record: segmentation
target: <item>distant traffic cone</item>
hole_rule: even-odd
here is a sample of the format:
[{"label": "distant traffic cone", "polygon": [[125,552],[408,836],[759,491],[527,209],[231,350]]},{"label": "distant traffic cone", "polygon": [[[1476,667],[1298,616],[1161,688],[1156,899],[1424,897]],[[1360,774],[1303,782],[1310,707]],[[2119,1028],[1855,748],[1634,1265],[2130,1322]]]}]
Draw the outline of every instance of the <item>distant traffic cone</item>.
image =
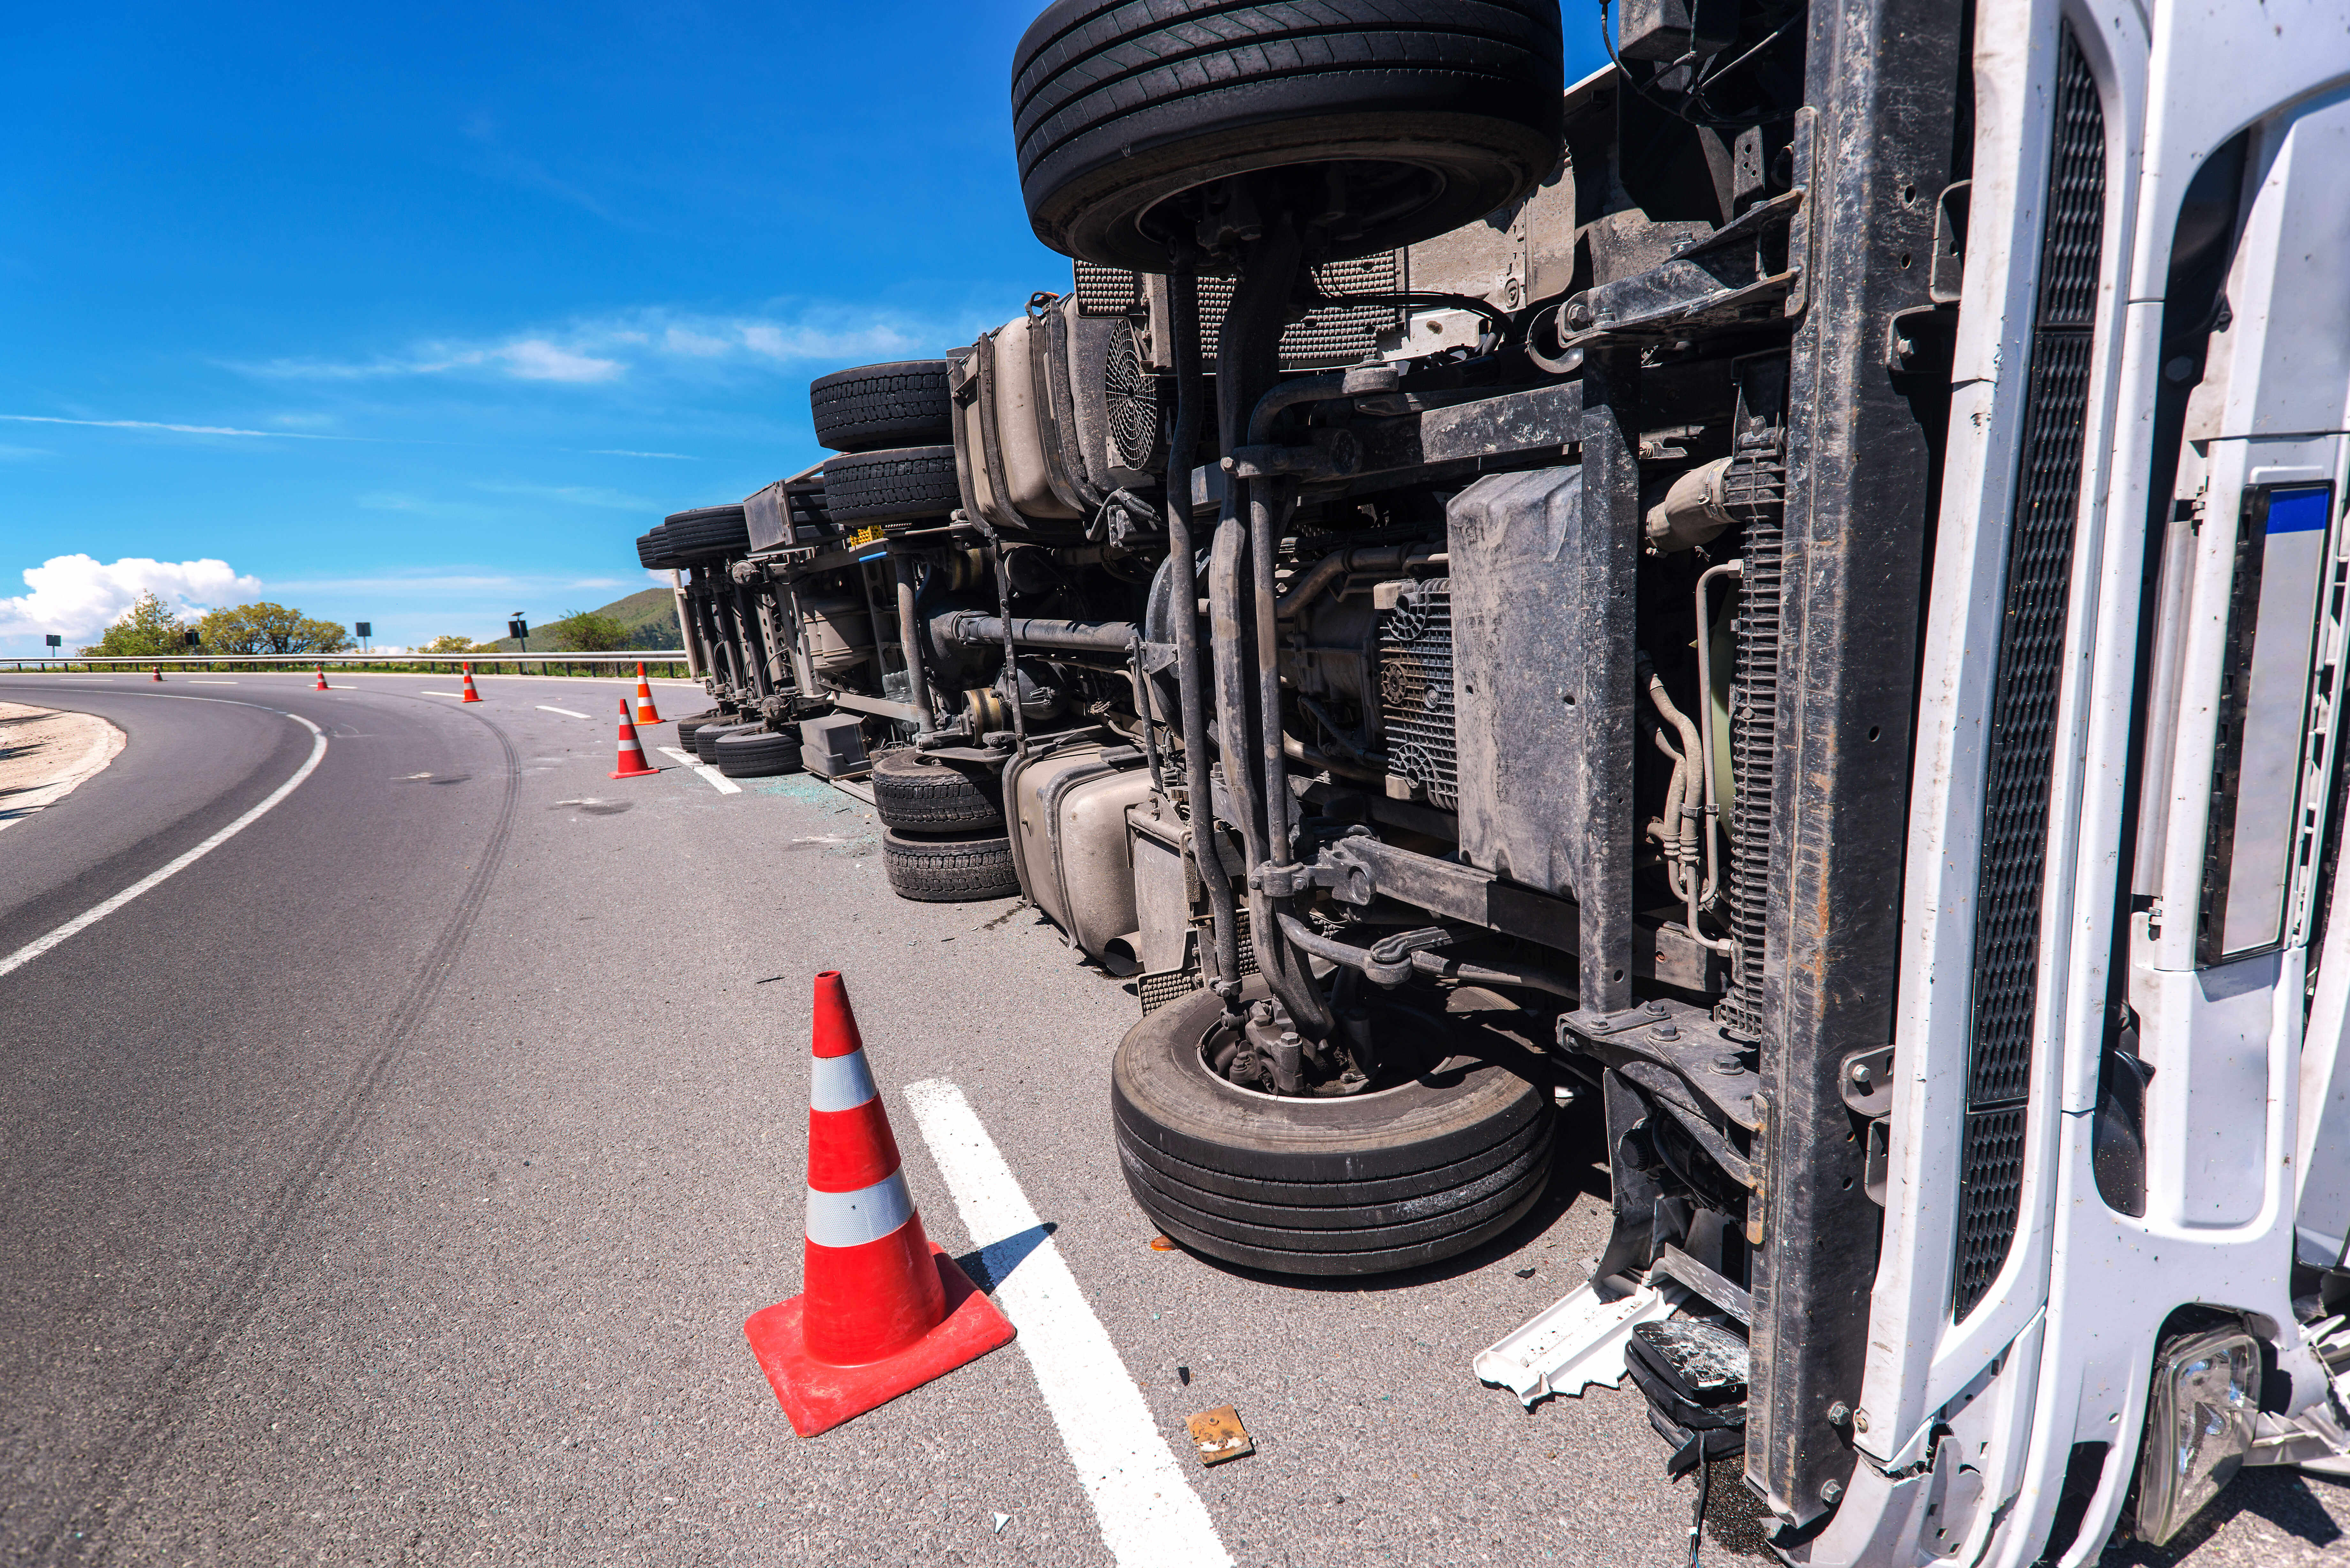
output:
[{"label": "distant traffic cone", "polygon": [[640,661],[637,664],[636,722],[640,725],[657,724],[662,722],[656,709],[650,689],[644,663]]},{"label": "distant traffic cone", "polygon": [[873,1408],[1011,1341],[1014,1328],[926,1233],[904,1181],[899,1156],[838,971],[816,976],[804,1293],[754,1314],[743,1325],[746,1336],[795,1432],[809,1438]]},{"label": "distant traffic cone", "polygon": [[151,682],[161,682],[164,679],[161,672],[160,664],[153,667],[151,678]]},{"label": "distant traffic cone", "polygon": [[324,691],[329,689],[323,669],[322,665],[318,667],[315,690]]},{"label": "distant traffic cone", "polygon": [[461,702],[478,702],[483,701],[475,689],[469,663],[463,667],[462,692]]},{"label": "distant traffic cone", "polygon": [[629,718],[627,699],[619,699],[619,715],[616,770],[609,776],[614,779],[650,775],[660,771],[648,765],[643,749]]}]

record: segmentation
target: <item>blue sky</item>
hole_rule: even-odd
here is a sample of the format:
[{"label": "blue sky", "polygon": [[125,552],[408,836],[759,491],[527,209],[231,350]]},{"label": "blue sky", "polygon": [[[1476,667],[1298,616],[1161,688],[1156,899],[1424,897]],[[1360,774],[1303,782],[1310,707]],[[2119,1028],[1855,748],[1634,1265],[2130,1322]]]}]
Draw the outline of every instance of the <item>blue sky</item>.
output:
[{"label": "blue sky", "polygon": [[[815,458],[804,386],[837,366],[932,353],[1011,317],[1033,289],[1066,286],[1067,266],[1028,234],[1012,162],[1005,78],[1030,4],[869,5],[316,7],[276,5],[24,7],[0,25],[0,95],[10,151],[0,175],[0,652],[36,649],[48,620],[88,617],[146,570],[113,563],[224,561],[230,569],[163,577],[200,599],[264,593],[404,644],[449,629],[491,636],[516,607],[541,619],[644,587],[631,541],[670,510],[735,498]],[[21,572],[73,555],[36,604]]]},{"label": "blue sky", "polygon": [[[934,354],[1013,316],[1034,289],[1067,287],[1068,265],[1029,234],[1014,171],[1006,92],[1012,47],[1042,0],[828,4],[318,6],[184,4],[10,7],[0,29],[0,653],[37,650],[44,629],[78,639],[140,585],[205,603],[268,596],[406,644],[448,630],[489,637],[515,607],[540,620],[646,587],[631,542],[670,510],[733,499],[815,460],[805,383],[838,366]],[[1588,26],[1571,28],[1570,73],[1597,42]]]}]

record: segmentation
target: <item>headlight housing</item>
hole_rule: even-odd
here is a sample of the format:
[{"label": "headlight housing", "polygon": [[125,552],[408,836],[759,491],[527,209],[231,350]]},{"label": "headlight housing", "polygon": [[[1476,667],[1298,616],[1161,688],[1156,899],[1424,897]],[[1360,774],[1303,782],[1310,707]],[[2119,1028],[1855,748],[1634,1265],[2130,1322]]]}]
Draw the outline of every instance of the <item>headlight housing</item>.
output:
[{"label": "headlight housing", "polygon": [[2239,1327],[2191,1334],[2168,1342],[2157,1360],[2146,1428],[2137,1518],[2137,1534],[2150,1544],[2164,1544],[2232,1479],[2252,1445],[2263,1362],[2258,1340]]}]

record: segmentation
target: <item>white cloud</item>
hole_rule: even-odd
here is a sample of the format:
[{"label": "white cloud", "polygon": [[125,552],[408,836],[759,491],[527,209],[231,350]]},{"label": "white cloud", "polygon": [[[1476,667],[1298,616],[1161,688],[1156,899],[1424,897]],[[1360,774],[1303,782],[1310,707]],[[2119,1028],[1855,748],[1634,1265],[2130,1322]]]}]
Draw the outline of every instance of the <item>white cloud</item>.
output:
[{"label": "white cloud", "polygon": [[473,488],[491,493],[539,498],[579,505],[641,513],[660,510],[658,502],[631,495],[604,487],[576,485],[547,485],[507,483],[476,482]]},{"label": "white cloud", "polygon": [[263,585],[258,578],[236,574],[226,562],[211,558],[174,563],[127,556],[107,565],[85,554],[57,556],[22,573],[30,593],[0,599],[0,637],[57,632],[70,648],[91,640],[129,608],[142,592],[153,592],[181,615],[191,615],[259,593]]},{"label": "white cloud", "polygon": [[238,437],[256,437],[294,440],[348,441],[360,438],[291,431],[263,431],[227,427],[129,420],[92,420],[0,413],[0,421],[108,429],[143,430],[188,434]]},{"label": "white cloud", "polygon": [[55,454],[51,449],[47,449],[9,444],[0,444],[0,461],[21,461]]},{"label": "white cloud", "polygon": [[287,358],[235,367],[250,374],[278,379],[342,380],[456,375],[576,384],[605,384],[641,374],[705,374],[714,369],[743,368],[763,370],[828,360],[856,360],[936,351],[975,329],[971,326],[920,321],[868,309],[822,306],[789,318],[766,315],[707,315],[652,309],[575,320],[562,327],[522,332],[491,341],[428,340],[403,353],[363,360]]}]

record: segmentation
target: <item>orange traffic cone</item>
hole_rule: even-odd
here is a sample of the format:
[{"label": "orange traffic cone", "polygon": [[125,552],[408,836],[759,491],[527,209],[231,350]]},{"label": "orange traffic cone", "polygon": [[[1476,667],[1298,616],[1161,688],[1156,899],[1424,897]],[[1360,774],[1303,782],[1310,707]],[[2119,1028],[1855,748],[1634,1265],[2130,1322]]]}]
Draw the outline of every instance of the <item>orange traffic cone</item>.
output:
[{"label": "orange traffic cone", "polygon": [[329,690],[328,684],[323,670],[323,666],[319,666],[317,670],[317,680],[315,690],[323,691]]},{"label": "orange traffic cone", "polygon": [[629,718],[627,699],[619,699],[619,717],[616,769],[609,776],[615,779],[655,774],[659,770],[648,765],[643,749]]},{"label": "orange traffic cone", "polygon": [[640,661],[637,664],[636,723],[642,725],[656,724],[662,722],[656,709],[650,689],[644,663]]},{"label": "orange traffic cone", "polygon": [[159,665],[153,667],[151,679],[151,682],[161,682],[163,679]]},{"label": "orange traffic cone", "polygon": [[483,701],[475,689],[469,663],[463,667],[462,694],[461,702],[478,702]]},{"label": "orange traffic cone", "polygon": [[848,1420],[1011,1341],[1014,1328],[943,1251],[928,1239],[900,1170],[900,1161],[838,971],[816,976],[804,1294],[756,1313],[743,1324],[746,1337],[795,1431],[808,1438]]}]

